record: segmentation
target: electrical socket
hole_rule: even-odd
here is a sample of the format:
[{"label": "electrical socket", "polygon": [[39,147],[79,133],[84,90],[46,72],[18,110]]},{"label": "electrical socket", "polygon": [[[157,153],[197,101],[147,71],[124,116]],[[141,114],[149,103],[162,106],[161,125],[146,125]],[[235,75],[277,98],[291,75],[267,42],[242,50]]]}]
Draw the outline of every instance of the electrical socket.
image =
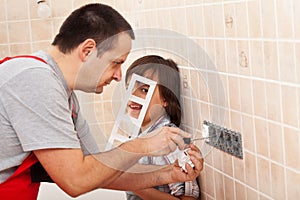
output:
[{"label": "electrical socket", "polygon": [[204,120],[203,125],[202,136],[205,137],[209,137],[205,140],[207,144],[208,144],[223,151],[228,153],[241,159],[243,159],[243,155],[242,140],[241,134],[238,132],[233,131],[220,126]]}]

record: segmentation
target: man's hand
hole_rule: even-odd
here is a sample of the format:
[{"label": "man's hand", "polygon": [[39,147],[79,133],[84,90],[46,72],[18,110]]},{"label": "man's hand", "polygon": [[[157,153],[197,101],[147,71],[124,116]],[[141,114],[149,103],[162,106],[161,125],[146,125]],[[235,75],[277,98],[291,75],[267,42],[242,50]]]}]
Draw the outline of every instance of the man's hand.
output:
[{"label": "man's hand", "polygon": [[192,135],[178,128],[172,127],[167,127],[165,126],[154,131],[143,137],[138,137],[146,143],[146,154],[149,156],[159,156],[168,154],[172,152],[176,149],[178,145],[179,149],[183,149],[187,147],[187,144],[185,144],[183,138],[190,138],[191,136]]},{"label": "man's hand", "polygon": [[203,168],[203,165],[204,159],[203,159],[200,151],[199,148],[192,144],[190,144],[190,150],[187,151],[189,155],[192,162],[193,162],[194,166],[193,168],[188,164],[187,163],[185,167],[187,171],[188,172],[184,172],[180,166],[179,166],[177,160],[173,165],[173,169],[171,173],[171,179],[175,181],[173,182],[183,182],[187,181],[194,180],[198,177]]}]

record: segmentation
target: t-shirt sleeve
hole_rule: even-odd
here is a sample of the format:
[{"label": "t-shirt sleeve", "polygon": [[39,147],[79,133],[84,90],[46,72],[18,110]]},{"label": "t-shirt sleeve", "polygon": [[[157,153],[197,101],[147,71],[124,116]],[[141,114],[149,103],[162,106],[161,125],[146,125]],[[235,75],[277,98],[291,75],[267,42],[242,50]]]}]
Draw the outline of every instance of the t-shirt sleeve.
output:
[{"label": "t-shirt sleeve", "polygon": [[80,148],[80,144],[71,118],[71,113],[69,109],[67,93],[54,73],[49,69],[35,68],[31,68],[21,72],[5,84],[5,91],[2,95],[1,100],[11,124],[17,135],[24,151],[30,151],[39,149],[54,148]]},{"label": "t-shirt sleeve", "polygon": [[96,141],[89,128],[88,124],[82,115],[80,111],[78,113],[78,117],[76,123],[76,128],[78,135],[78,136],[80,139],[80,144],[84,155],[89,155],[99,153],[100,151]]}]

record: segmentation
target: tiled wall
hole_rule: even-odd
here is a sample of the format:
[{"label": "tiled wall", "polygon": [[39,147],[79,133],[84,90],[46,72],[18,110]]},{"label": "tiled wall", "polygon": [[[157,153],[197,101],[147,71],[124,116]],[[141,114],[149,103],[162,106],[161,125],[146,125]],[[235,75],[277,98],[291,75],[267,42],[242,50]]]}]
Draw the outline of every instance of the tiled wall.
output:
[{"label": "tiled wall", "polygon": [[[200,134],[202,120],[208,120],[240,132],[243,138],[244,159],[238,159],[215,149],[209,151],[205,150],[205,167],[200,177],[202,192],[202,199],[238,199],[298,199],[300,195],[300,33],[300,1],[296,0],[125,0],[98,1],[78,0],[49,0],[54,16],[47,20],[40,20],[36,14],[36,4],[34,0],[0,0],[0,56],[29,53],[41,49],[47,50],[62,20],[70,11],[87,2],[102,2],[110,4],[122,13],[131,23],[135,29],[142,30],[147,28],[171,30],[173,34],[184,36],[183,40],[178,37],[169,49],[135,49],[128,59],[125,67],[138,56],[148,53],[158,53],[172,58],[181,65],[182,81],[182,99],[184,107],[184,128],[193,133]],[[119,90],[118,86],[115,84],[102,95],[87,95],[79,93],[83,110],[94,133],[102,132],[107,134],[111,129],[116,113],[113,102]],[[166,38],[153,42],[164,43]]]}]

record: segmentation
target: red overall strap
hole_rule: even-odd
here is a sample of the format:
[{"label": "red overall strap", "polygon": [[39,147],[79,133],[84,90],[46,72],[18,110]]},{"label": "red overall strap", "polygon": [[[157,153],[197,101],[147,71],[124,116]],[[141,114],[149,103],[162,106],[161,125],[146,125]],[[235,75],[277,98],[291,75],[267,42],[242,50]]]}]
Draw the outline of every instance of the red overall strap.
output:
[{"label": "red overall strap", "polygon": [[12,176],[10,177],[4,182],[0,184],[0,199],[3,200],[36,200],[38,194],[40,183],[32,183],[30,173],[30,167],[38,161],[36,157],[32,152],[23,162],[18,168]]},{"label": "red overall strap", "polygon": [[6,57],[4,59],[0,60],[0,64],[4,63],[4,62],[14,58],[32,58],[40,61],[46,64],[48,63],[41,58],[36,56],[28,55],[18,55],[20,56]]},{"label": "red overall strap", "polygon": [[[37,199],[40,183],[32,183],[31,179],[30,168],[32,165],[38,162],[38,160],[32,152],[23,162],[18,168],[13,175],[8,178],[7,180],[0,184],[0,199],[3,200],[35,200]],[[47,64],[44,60],[38,57],[29,55],[19,55],[21,56],[7,57],[2,60],[0,60],[0,64],[14,58],[30,58],[35,59]]]}]

